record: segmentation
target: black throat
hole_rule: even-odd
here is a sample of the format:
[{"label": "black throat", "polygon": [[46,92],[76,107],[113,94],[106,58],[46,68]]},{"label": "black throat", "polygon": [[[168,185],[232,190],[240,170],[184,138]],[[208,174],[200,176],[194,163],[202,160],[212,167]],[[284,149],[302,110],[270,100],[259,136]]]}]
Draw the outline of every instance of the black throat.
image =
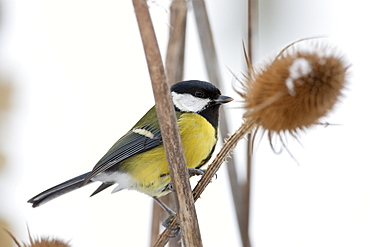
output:
[{"label": "black throat", "polygon": [[219,110],[220,106],[219,104],[215,104],[215,105],[210,106],[198,113],[200,115],[204,117],[208,122],[212,124],[212,126],[216,129],[218,128],[219,116]]},{"label": "black throat", "polygon": [[[198,114],[205,118],[216,130],[218,128],[219,112],[220,105],[219,104],[215,104],[210,106],[209,106],[200,112],[196,113]],[[174,106],[176,111],[179,112],[183,112],[175,106]]]}]

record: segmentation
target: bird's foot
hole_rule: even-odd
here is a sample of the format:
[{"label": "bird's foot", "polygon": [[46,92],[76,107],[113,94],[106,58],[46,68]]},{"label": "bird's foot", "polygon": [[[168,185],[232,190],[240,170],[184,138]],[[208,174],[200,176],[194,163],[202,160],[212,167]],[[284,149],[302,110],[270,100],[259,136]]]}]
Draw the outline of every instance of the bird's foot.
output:
[{"label": "bird's foot", "polygon": [[[192,176],[203,176],[207,170],[205,169],[192,168],[188,168],[190,178]],[[217,179],[217,174],[214,175],[215,179]]]},{"label": "bird's foot", "polygon": [[167,230],[174,231],[174,233],[170,235],[168,235],[169,238],[173,238],[177,237],[181,235],[181,229],[178,223],[175,223],[175,227],[172,227],[170,226],[172,222],[173,218],[176,214],[171,214],[162,224],[162,226],[166,228]]},{"label": "bird's foot", "polygon": [[206,170],[206,169],[189,168],[188,168],[189,174],[189,176],[203,176],[205,174]]}]

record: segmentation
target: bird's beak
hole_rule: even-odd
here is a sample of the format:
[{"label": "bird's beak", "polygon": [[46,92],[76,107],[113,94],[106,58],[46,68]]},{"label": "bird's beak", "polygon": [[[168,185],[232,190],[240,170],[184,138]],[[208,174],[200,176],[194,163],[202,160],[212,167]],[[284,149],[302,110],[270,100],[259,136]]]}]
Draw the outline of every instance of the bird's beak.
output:
[{"label": "bird's beak", "polygon": [[228,96],[220,95],[219,98],[213,100],[211,101],[217,104],[223,104],[233,101],[234,99]]}]

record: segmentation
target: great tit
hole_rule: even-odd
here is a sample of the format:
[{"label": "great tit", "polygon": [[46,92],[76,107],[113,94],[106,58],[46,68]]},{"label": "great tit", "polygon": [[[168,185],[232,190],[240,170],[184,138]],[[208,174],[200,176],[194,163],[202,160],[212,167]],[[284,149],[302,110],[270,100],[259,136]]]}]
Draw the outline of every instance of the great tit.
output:
[{"label": "great tit", "polygon": [[[152,197],[166,210],[171,214],[174,213],[162,203],[158,198],[171,192],[171,181],[155,107],[154,106],[123,136],[118,140],[98,162],[91,171],[71,179],[53,187],[35,196],[28,201],[34,208],[55,198],[86,185],[98,181],[103,183],[92,193],[92,196],[113,185],[117,184],[112,193],[123,189],[136,190]],[[176,83],[171,88],[172,101],[174,105],[186,162],[189,169],[200,169],[211,157],[216,147],[219,112],[220,105],[232,101],[231,97],[221,95],[220,90],[210,83],[202,81],[192,80]]]}]

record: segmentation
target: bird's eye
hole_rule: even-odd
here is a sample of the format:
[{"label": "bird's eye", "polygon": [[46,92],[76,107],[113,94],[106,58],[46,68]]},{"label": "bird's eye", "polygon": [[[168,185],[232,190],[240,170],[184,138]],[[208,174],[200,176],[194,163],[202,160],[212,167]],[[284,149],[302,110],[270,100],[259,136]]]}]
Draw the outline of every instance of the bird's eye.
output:
[{"label": "bird's eye", "polygon": [[196,97],[201,98],[205,97],[205,95],[203,91],[196,91],[195,94]]}]

